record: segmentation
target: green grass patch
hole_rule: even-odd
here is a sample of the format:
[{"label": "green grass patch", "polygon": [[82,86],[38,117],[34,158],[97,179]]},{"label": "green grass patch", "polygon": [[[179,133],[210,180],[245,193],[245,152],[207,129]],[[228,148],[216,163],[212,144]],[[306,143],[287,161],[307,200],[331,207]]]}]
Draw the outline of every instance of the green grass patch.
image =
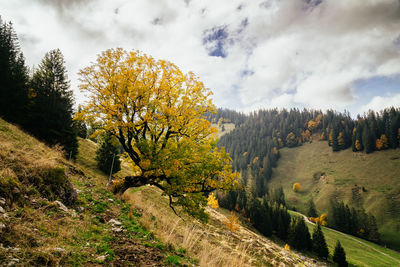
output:
[{"label": "green grass patch", "polygon": [[175,255],[169,255],[165,258],[165,262],[167,265],[178,266],[182,266],[181,262],[182,260],[183,259],[179,256]]}]

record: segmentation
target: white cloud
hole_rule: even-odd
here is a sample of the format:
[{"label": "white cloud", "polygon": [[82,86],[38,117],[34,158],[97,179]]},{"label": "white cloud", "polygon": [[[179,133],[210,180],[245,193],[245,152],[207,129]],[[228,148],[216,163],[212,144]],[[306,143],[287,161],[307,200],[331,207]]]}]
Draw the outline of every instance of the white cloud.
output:
[{"label": "white cloud", "polygon": [[370,110],[380,111],[386,108],[395,107],[400,107],[400,94],[395,94],[397,95],[377,96],[373,97],[371,101],[367,104],[362,106],[359,111],[360,114],[364,114],[362,113],[367,112]]},{"label": "white cloud", "polygon": [[[59,47],[65,56],[73,88],[77,90],[77,71],[91,63],[101,51],[113,47],[122,47],[126,49],[138,49],[155,57],[169,60],[180,66],[182,70],[195,72],[206,85],[214,91],[214,100],[217,106],[229,107],[243,110],[276,106],[344,109],[356,105],[362,96],[353,87],[354,81],[367,79],[377,76],[391,76],[400,74],[400,46],[399,42],[400,14],[399,0],[333,1],[285,1],[271,0],[248,1],[236,0],[216,1],[140,0],[136,1],[120,0],[113,1],[95,0],[52,1],[48,0],[23,0],[19,1],[1,1],[0,8],[4,20],[12,20],[20,37],[22,49],[30,66],[39,63],[45,52]],[[204,32],[216,27],[224,27],[228,37],[220,42],[226,54],[226,58],[209,56],[204,41]],[[76,92],[80,102],[82,97]]]}]

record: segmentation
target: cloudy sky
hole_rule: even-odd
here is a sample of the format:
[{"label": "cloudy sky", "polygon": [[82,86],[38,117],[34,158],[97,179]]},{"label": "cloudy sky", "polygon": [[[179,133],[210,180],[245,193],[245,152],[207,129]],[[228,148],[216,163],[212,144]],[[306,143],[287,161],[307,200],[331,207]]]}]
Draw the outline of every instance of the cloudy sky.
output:
[{"label": "cloudy sky", "polygon": [[369,109],[379,110],[388,106],[400,107],[400,0],[395,0],[247,0],[47,0],[0,0],[0,14],[5,21],[12,21],[20,41],[28,66],[37,66],[46,52],[59,47],[65,56],[70,80],[79,104],[83,99],[77,88],[77,71],[91,63],[100,52],[109,48],[122,47],[128,50],[138,49],[157,58],[171,60],[184,71],[193,71],[214,93],[214,103],[219,107],[225,107],[243,111],[249,111],[260,108],[287,107],[333,109],[340,111],[349,110],[353,116]]}]

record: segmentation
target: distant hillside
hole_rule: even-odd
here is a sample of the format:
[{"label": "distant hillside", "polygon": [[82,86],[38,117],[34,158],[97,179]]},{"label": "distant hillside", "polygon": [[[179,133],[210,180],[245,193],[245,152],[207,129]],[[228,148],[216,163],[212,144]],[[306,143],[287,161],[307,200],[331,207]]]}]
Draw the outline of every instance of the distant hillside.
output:
[{"label": "distant hillside", "polygon": [[[349,149],[333,153],[324,141],[314,141],[295,148],[284,148],[280,150],[281,157],[277,166],[273,171],[272,177],[268,184],[269,189],[282,185],[286,195],[288,204],[305,213],[307,209],[307,201],[312,197],[319,212],[328,212],[329,200],[334,199],[341,200],[353,207],[362,208],[371,213],[376,217],[383,241],[395,248],[400,250],[400,149],[393,150],[379,151],[369,154],[353,152]],[[294,182],[300,183],[302,192],[296,193],[291,189]]]}]

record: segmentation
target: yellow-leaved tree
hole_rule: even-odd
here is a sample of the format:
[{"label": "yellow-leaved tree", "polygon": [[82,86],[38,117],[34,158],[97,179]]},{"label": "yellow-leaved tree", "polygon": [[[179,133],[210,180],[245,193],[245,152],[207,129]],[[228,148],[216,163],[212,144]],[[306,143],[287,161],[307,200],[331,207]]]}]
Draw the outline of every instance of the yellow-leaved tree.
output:
[{"label": "yellow-leaved tree", "polygon": [[226,191],[236,187],[238,174],[231,171],[231,159],[224,149],[216,147],[215,130],[203,115],[208,112],[216,112],[210,98],[211,93],[193,73],[183,74],[178,67],[171,62],[155,59],[138,51],[128,52],[120,48],[103,51],[94,63],[80,71],[80,90],[86,94],[89,100],[77,115],[77,119],[83,119],[99,131],[107,131],[116,137],[133,163],[134,169],[133,176],[126,176],[119,191],[148,184],[160,188],[169,198],[170,207],[176,212],[174,207],[180,206],[188,213],[201,219],[208,219],[203,209],[207,203],[206,194],[216,190]]}]

